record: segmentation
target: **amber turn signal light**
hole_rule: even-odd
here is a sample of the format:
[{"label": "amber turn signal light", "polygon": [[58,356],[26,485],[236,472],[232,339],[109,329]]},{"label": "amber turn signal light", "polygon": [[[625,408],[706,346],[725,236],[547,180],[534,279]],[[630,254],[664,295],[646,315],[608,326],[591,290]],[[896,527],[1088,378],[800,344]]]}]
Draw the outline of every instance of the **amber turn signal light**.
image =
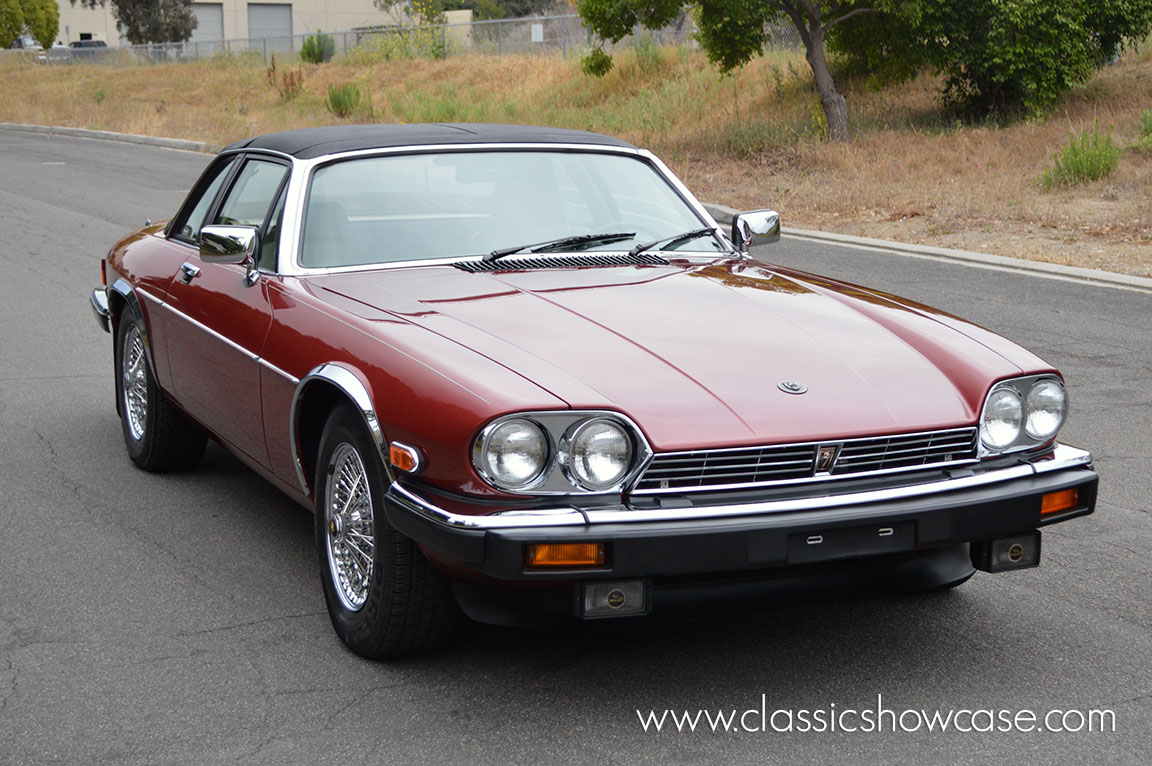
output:
[{"label": "amber turn signal light", "polygon": [[389,449],[389,459],[392,465],[399,470],[409,473],[416,473],[422,468],[423,462],[421,454],[417,448],[398,442],[391,442]]},{"label": "amber turn signal light", "polygon": [[528,544],[526,551],[527,567],[595,567],[604,566],[606,559],[604,543],[546,543],[544,544]]},{"label": "amber turn signal light", "polygon": [[1075,507],[1079,504],[1079,495],[1078,488],[1073,488],[1047,494],[1042,497],[1041,514],[1045,515],[1071,509]]}]

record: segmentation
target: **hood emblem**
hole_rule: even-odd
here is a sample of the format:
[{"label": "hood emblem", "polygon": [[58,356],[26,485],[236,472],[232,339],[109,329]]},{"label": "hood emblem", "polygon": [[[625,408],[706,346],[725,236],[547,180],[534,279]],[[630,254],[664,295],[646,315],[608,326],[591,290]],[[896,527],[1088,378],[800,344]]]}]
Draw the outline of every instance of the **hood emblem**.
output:
[{"label": "hood emblem", "polygon": [[777,388],[785,393],[797,395],[803,394],[808,390],[806,385],[796,381],[787,380],[779,382]]}]

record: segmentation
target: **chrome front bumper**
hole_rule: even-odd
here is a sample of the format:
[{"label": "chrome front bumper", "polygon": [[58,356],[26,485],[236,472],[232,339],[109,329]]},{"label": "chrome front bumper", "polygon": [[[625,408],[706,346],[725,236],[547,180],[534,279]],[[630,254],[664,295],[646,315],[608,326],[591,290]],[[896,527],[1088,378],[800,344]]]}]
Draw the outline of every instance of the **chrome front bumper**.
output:
[{"label": "chrome front bumper", "polygon": [[1090,452],[1059,443],[1051,459],[931,482],[867,491],[802,498],[732,504],[637,510],[622,506],[592,509],[580,509],[569,505],[523,510],[508,510],[485,515],[467,515],[450,512],[424,497],[398,484],[393,484],[387,494],[388,500],[398,508],[444,527],[465,530],[529,529],[563,527],[582,527],[600,524],[637,524],[745,517],[784,513],[833,510],[850,514],[853,507],[896,501],[911,500],[995,485],[1076,468],[1091,468]]},{"label": "chrome front bumper", "polygon": [[98,324],[105,332],[111,332],[110,313],[107,295],[106,291],[102,288],[97,288],[92,291],[90,300],[93,313]]}]

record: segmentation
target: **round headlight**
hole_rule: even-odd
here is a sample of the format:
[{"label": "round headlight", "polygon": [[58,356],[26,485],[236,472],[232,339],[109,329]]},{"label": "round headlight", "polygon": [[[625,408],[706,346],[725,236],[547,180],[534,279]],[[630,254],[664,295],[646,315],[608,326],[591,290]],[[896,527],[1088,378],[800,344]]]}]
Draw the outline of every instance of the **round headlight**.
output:
[{"label": "round headlight", "polygon": [[1067,402],[1064,388],[1057,380],[1045,379],[1034,384],[1029,392],[1025,401],[1026,421],[1025,429],[1029,436],[1039,441],[1046,441],[1056,435],[1063,423],[1067,407]]},{"label": "round headlight", "polygon": [[507,489],[520,489],[534,481],[544,470],[547,464],[549,450],[547,437],[539,426],[529,420],[515,419],[502,423],[488,434],[482,442],[479,456],[480,468],[499,487]]},{"label": "round headlight", "polygon": [[619,482],[630,469],[632,457],[632,445],[630,437],[623,427],[609,419],[599,418],[582,423],[571,436],[568,450],[570,472],[585,489],[598,490],[608,488]]},{"label": "round headlight", "polygon": [[993,450],[1000,450],[1009,447],[1019,438],[1024,419],[1022,400],[1018,393],[1010,388],[1001,388],[996,390],[989,396],[985,405],[981,427],[981,439],[986,446]]}]

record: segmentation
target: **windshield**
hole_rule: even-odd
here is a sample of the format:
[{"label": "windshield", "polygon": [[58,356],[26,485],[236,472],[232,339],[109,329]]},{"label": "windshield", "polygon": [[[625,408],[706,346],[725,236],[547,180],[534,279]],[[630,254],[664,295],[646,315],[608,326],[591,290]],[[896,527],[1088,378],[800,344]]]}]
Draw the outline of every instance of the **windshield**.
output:
[{"label": "windshield", "polygon": [[[313,175],[306,208],[300,265],[321,268],[484,255],[499,250],[582,235],[622,232],[630,235],[572,248],[581,251],[627,250],[637,244],[699,228],[703,222],[655,169],[643,160],[629,156],[588,152],[534,151],[477,151],[383,156],[345,160],[318,168]],[[677,243],[677,249],[716,252],[722,248],[712,237]]]}]

